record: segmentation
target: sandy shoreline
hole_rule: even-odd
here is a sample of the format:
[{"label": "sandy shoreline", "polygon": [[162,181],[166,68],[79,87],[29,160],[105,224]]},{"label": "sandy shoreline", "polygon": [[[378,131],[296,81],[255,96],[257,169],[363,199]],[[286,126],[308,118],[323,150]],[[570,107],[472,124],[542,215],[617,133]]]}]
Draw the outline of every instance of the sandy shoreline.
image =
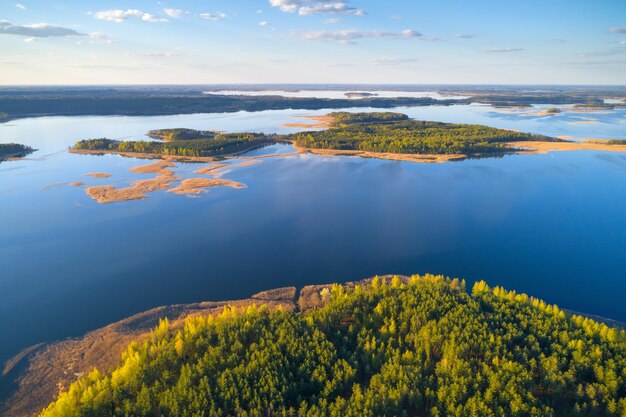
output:
[{"label": "sandy shoreline", "polygon": [[387,153],[353,150],[343,150],[325,149],[307,148],[298,146],[294,142],[294,146],[300,154],[305,153],[309,153],[324,156],[356,156],[366,158],[385,159],[389,160],[428,163],[441,163],[454,160],[459,160],[467,158],[469,155],[461,154],[450,154],[446,155],[430,154],[409,154]]},{"label": "sandy shoreline", "polygon": [[334,117],[327,115],[310,115],[308,116],[297,116],[298,119],[312,120],[313,122],[308,123],[304,122],[291,122],[280,125],[285,127],[306,128],[330,128]]},{"label": "sandy shoreline", "polygon": [[193,195],[207,192],[208,188],[223,186],[225,186],[237,189],[241,189],[246,188],[245,184],[239,182],[223,179],[195,178],[189,178],[184,180],[177,186],[166,191],[177,194]]},{"label": "sandy shoreline", "polygon": [[626,152],[626,145],[611,145],[606,143],[606,140],[596,139],[587,139],[582,142],[551,142],[525,141],[511,142],[507,143],[511,148],[518,149],[518,153],[529,154],[534,154],[545,153],[553,151],[575,151],[588,150],[597,151],[620,152]]}]

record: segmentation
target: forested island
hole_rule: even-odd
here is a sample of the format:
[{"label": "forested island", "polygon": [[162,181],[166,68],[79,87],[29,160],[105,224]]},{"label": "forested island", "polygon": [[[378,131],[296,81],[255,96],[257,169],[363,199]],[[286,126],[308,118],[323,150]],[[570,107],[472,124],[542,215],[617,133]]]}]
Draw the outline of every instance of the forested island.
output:
[{"label": "forested island", "polygon": [[241,152],[272,143],[290,142],[302,149],[320,149],[346,151],[365,151],[383,154],[436,155],[451,155],[492,154],[515,151],[506,143],[524,141],[548,142],[560,140],[544,136],[478,125],[458,124],[410,120],[406,114],[389,112],[371,112],[361,113],[335,112],[328,115],[331,129],[286,135],[267,135],[260,133],[222,133],[179,128],[149,131],[149,136],[160,141],[120,141],[103,138],[82,140],[76,143],[74,149],[80,152],[108,152],[197,157],[218,157]]},{"label": "forested island", "polygon": [[292,134],[229,133],[181,128],[153,130],[147,134],[158,141],[121,141],[104,138],[80,140],[70,151],[77,153],[115,153],[140,157],[163,157],[178,159],[212,160],[235,155],[274,143],[292,143],[298,152],[309,152],[328,155],[347,155],[419,162],[443,162],[474,157],[497,157],[507,154],[583,150],[626,152],[626,141],[590,139],[578,142],[541,135],[472,124],[445,123],[410,119],[406,114],[390,112],[332,112],[325,116],[312,116],[308,117],[324,121],[314,125],[286,124],[290,125],[326,127],[326,130],[308,131]]},{"label": "forested island", "polygon": [[626,332],[580,316],[570,316],[557,307],[531,297],[478,282],[467,293],[464,281],[429,275],[424,276],[376,278],[355,283],[304,287],[294,308],[270,300],[276,297],[295,297],[295,288],[258,294],[249,304],[222,308],[221,314],[194,314],[173,323],[163,320],[142,342],[130,344],[117,367],[110,372],[95,370],[76,381],[40,414],[44,417],[93,416],[262,416],[484,416],[623,416],[626,411]]},{"label": "forested island", "polygon": [[35,149],[25,145],[13,143],[7,143],[3,144],[0,144],[0,161],[2,161],[11,158],[22,158],[35,151]]},{"label": "forested island", "polygon": [[545,136],[477,125],[410,120],[406,114],[388,112],[378,113],[360,113],[337,112],[329,114],[335,119],[331,124],[334,129],[312,132],[305,132],[292,135],[296,145],[306,148],[321,149],[363,151],[382,153],[447,155],[448,154],[479,154],[510,152],[511,148],[507,146],[507,142],[528,141],[558,141],[558,139]]},{"label": "forested island", "polygon": [[170,142],[185,140],[202,139],[214,139],[219,132],[214,131],[198,130],[186,128],[172,128],[168,129],[160,129],[152,130],[147,133],[147,136],[154,139]]},{"label": "forested island", "polygon": [[99,151],[116,153],[129,153],[194,157],[215,157],[238,153],[274,143],[280,139],[260,133],[208,133],[204,131],[194,131],[190,129],[171,129],[169,130],[151,131],[152,137],[167,138],[167,141],[121,141],[104,138],[82,140],[76,143],[74,149],[81,151]]}]

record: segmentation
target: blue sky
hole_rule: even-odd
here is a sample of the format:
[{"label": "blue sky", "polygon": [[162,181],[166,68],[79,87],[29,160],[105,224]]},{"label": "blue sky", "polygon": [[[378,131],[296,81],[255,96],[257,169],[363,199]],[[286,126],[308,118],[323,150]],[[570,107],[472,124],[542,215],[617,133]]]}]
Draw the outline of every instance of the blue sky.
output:
[{"label": "blue sky", "polygon": [[152,1],[142,0],[106,1],[2,0],[0,7],[0,69],[2,84],[286,83],[451,83],[626,84],[626,0],[550,1],[382,0],[256,0]]}]

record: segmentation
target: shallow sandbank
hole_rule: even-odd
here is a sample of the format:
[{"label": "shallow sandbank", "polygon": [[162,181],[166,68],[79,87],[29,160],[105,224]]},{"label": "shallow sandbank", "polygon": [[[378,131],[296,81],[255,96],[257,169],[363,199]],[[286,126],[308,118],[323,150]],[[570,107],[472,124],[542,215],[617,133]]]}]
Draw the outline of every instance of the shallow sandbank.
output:
[{"label": "shallow sandbank", "polygon": [[581,142],[552,142],[526,141],[510,142],[506,145],[518,150],[519,153],[533,154],[542,153],[546,153],[552,151],[572,151],[589,150],[598,151],[621,152],[626,152],[626,145],[615,144],[617,145],[608,144],[606,140],[596,139],[588,139]]},{"label": "shallow sandbank", "polygon": [[334,117],[327,115],[310,115],[308,116],[297,116],[297,118],[302,119],[312,120],[313,122],[308,123],[304,122],[295,122],[285,123],[281,125],[285,127],[306,128],[330,128]]},{"label": "shallow sandbank", "polygon": [[239,182],[218,178],[222,173],[220,169],[241,167],[255,164],[259,161],[251,160],[235,164],[215,164],[195,170],[197,174],[206,174],[214,178],[191,178],[185,179],[179,184],[174,187],[173,183],[181,180],[171,169],[176,166],[172,161],[160,160],[152,163],[131,168],[131,172],[139,174],[156,174],[155,178],[137,180],[131,183],[131,187],[119,188],[113,185],[91,186],[86,188],[86,193],[100,204],[145,199],[150,192],[167,190],[175,194],[194,195],[206,192],[209,188],[223,186],[239,189],[246,188],[245,184]]},{"label": "shallow sandbank", "polygon": [[294,146],[298,151],[300,153],[308,153],[325,156],[356,156],[366,158],[386,159],[390,160],[416,162],[425,163],[441,163],[449,161],[466,159],[469,155],[461,154],[448,154],[444,155],[432,154],[410,154],[388,153],[375,152],[355,150],[344,150],[322,149],[308,148],[297,146],[294,142]]},{"label": "shallow sandbank", "polygon": [[107,178],[111,176],[111,174],[102,172],[93,172],[95,173],[90,173],[86,174],[86,176],[90,176],[94,178]]},{"label": "shallow sandbank", "polygon": [[209,188],[225,186],[237,189],[241,189],[246,188],[245,184],[239,182],[223,179],[193,178],[189,178],[184,180],[177,186],[168,190],[170,193],[189,195],[194,195],[207,192]]},{"label": "shallow sandbank", "polygon": [[134,173],[145,174],[159,174],[154,178],[134,181],[130,187],[120,188],[110,185],[96,186],[86,187],[87,194],[98,202],[102,204],[122,201],[137,200],[146,198],[146,194],[150,192],[168,189],[172,187],[172,183],[179,180],[170,169],[176,165],[168,161],[158,161],[158,162],[131,168],[130,171]]}]

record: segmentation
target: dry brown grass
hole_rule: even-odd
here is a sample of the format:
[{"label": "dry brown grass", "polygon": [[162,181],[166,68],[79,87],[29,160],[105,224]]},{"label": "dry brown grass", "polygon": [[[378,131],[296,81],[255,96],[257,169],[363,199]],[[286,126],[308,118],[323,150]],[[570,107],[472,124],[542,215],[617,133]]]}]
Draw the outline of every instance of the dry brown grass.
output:
[{"label": "dry brown grass", "polygon": [[229,180],[222,179],[194,178],[190,178],[184,180],[177,186],[167,191],[177,194],[193,195],[207,192],[208,188],[223,186],[239,189],[246,188],[245,184]]}]

